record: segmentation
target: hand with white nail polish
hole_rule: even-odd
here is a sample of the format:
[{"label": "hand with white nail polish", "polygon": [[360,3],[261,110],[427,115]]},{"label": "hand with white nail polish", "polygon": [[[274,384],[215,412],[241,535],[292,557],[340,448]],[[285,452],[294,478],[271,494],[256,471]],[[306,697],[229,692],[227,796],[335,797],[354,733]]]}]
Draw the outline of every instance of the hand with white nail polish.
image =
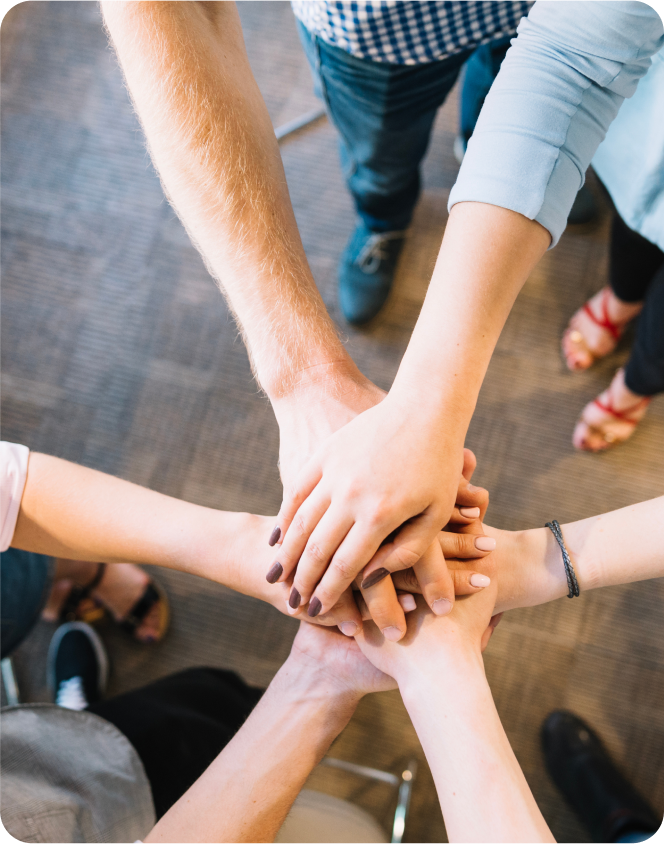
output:
[{"label": "hand with white nail polish", "polygon": [[[400,555],[391,537],[379,550],[360,578],[363,595],[370,613],[381,630],[390,630],[389,635],[396,641],[406,632],[404,612],[388,575],[413,564],[411,559]],[[286,543],[276,548],[274,562],[265,576],[269,583],[289,584],[288,613],[303,618],[300,607],[305,607],[309,619],[331,614],[330,605],[335,596],[327,585],[329,572],[323,578],[322,582],[316,585],[316,576],[312,578],[292,554],[290,546]],[[434,612],[441,615],[449,611],[453,605],[455,589],[439,545],[435,542],[414,565],[414,571],[426,600]],[[489,499],[488,492],[480,487],[472,486],[469,482],[476,465],[475,455],[469,450],[463,449],[463,471],[459,481],[455,506],[450,518],[450,525],[460,532],[478,525],[477,530],[481,533],[480,519],[486,511]],[[475,540],[453,538],[454,551],[462,556],[484,557],[489,551],[472,544]],[[305,545],[310,557],[320,558],[320,548],[311,540]],[[269,540],[270,544],[276,541],[281,529],[277,521]],[[297,526],[291,526],[291,532],[300,530]]]}]

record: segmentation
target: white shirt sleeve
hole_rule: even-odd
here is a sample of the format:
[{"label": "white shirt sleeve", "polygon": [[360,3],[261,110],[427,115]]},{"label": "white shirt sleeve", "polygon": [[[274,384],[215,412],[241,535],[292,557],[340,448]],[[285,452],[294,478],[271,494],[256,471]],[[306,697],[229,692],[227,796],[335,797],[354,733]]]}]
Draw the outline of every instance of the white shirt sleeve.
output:
[{"label": "white shirt sleeve", "polygon": [[7,442],[0,442],[0,551],[6,551],[10,546],[15,529],[27,476],[29,453],[29,449],[25,446]]}]

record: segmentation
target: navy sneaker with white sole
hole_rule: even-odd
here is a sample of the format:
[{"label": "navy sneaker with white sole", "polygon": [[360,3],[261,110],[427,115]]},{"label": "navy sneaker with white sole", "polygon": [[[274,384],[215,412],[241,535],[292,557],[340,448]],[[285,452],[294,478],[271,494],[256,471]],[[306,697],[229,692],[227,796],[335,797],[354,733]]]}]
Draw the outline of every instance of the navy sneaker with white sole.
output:
[{"label": "navy sneaker with white sole", "polygon": [[93,629],[83,622],[71,622],[62,625],[57,629],[50,643],[47,659],[47,681],[56,705],[75,710],[82,710],[101,699],[106,689],[108,674],[108,659],[102,642]]}]

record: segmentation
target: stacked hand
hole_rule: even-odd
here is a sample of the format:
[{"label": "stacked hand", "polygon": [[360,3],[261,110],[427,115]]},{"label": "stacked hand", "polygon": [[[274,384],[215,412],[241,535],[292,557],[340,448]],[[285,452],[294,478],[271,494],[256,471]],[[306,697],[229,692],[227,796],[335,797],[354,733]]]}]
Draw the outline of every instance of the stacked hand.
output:
[{"label": "stacked hand", "polygon": [[[301,617],[318,618],[325,623],[338,624],[345,635],[354,635],[361,625],[360,613],[353,600],[351,587],[361,588],[364,601],[365,617],[372,617],[387,638],[398,642],[406,631],[404,612],[415,608],[412,599],[403,594],[398,594],[390,575],[412,565],[412,558],[401,556],[397,540],[392,539],[382,545],[367,568],[353,577],[338,596],[325,597],[325,602],[320,601],[321,587],[316,588],[316,595],[306,603],[314,588],[302,572],[302,561],[297,565],[286,544],[277,549],[276,558],[268,573],[268,581],[282,584],[284,602],[288,601],[289,613]],[[422,593],[435,614],[443,615],[451,610],[455,594],[470,594],[488,585],[489,580],[486,574],[471,570],[450,572],[444,558],[449,554],[456,559],[484,557],[495,547],[495,541],[483,535],[481,521],[488,505],[488,493],[484,489],[471,486],[469,482],[476,464],[474,454],[464,448],[462,473],[458,484],[456,500],[449,526],[472,530],[473,534],[443,533],[425,552],[412,569],[417,582],[417,591]],[[322,559],[316,544],[310,540],[305,544],[309,559]]]},{"label": "stacked hand", "polygon": [[294,575],[291,602],[294,608],[307,601],[309,616],[330,610],[389,537],[368,576],[378,568],[393,571],[417,565],[417,574],[428,603],[438,615],[450,611],[454,600],[453,587],[438,546],[433,541],[452,516],[463,465],[463,449],[447,442],[438,425],[427,421],[426,413],[406,423],[390,394],[377,405],[367,409],[326,439],[304,466],[291,486],[287,486],[284,500],[277,522],[282,545],[274,564],[281,566],[280,582]]},{"label": "stacked hand", "polygon": [[450,651],[462,661],[478,659],[486,647],[500,617],[491,615],[496,597],[494,586],[474,595],[460,597],[451,613],[444,618],[436,617],[419,596],[415,611],[409,614],[407,632],[399,643],[387,641],[373,622],[367,622],[355,638],[344,637],[338,631],[302,621],[293,644],[289,660],[295,670],[308,676],[315,675],[322,693],[345,698],[349,704],[355,704],[364,694],[398,688],[405,688],[412,678],[426,674],[440,658]]}]

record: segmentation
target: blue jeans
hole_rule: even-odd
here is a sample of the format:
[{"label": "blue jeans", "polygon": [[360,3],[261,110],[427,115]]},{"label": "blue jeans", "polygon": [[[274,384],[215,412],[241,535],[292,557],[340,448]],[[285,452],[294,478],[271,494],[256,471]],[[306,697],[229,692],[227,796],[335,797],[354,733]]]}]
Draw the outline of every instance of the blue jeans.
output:
[{"label": "blue jeans", "polygon": [[497,75],[513,35],[483,45],[476,49],[468,60],[464,69],[460,98],[460,133],[467,144],[474,130],[485,99]]},{"label": "blue jeans", "polygon": [[343,173],[361,219],[372,232],[401,231],[409,225],[420,190],[420,164],[426,152],[436,112],[453,86],[470,51],[465,51],[447,59],[415,66],[394,65],[357,58],[309,33],[298,21],[300,37],[313,74],[315,92],[325,103],[330,118],[340,134],[340,155]]},{"label": "blue jeans", "polygon": [[0,555],[0,605],[1,653],[2,658],[9,655],[25,638],[36,623],[49,594],[52,582],[53,559],[43,555],[11,548]]}]

